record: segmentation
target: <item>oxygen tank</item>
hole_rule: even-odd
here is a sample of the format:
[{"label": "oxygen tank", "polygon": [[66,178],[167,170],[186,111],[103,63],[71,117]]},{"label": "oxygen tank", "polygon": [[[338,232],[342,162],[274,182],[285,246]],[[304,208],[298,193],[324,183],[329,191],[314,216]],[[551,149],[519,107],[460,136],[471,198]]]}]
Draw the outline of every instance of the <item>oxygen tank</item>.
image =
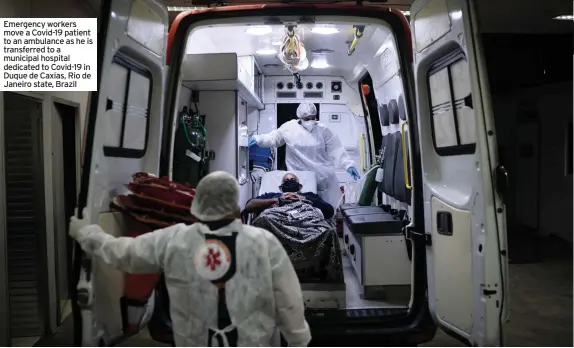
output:
[{"label": "oxygen tank", "polygon": [[359,206],[370,206],[372,202],[378,183],[375,179],[376,178],[377,170],[380,166],[376,164],[371,167],[371,168],[368,172],[367,177],[363,180],[365,180],[361,194],[358,203]]},{"label": "oxygen tank", "polygon": [[173,175],[174,181],[182,183],[188,183],[193,186],[197,184],[202,175],[202,170],[205,164],[204,153],[206,142],[206,132],[197,113],[190,114],[186,106],[179,114],[179,125],[175,133],[174,152]]}]

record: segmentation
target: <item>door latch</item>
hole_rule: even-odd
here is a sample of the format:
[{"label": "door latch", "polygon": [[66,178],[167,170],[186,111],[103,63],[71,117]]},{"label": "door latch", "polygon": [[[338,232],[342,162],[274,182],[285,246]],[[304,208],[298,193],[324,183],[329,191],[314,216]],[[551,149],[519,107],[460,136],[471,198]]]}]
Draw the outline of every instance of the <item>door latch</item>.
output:
[{"label": "door latch", "polygon": [[453,225],[452,214],[449,212],[440,211],[438,212],[437,213],[437,222],[436,220],[437,228],[437,232],[442,235],[448,236],[452,236],[453,234]]},{"label": "door latch", "polygon": [[432,244],[432,239],[430,234],[417,232],[411,229],[407,228],[405,228],[405,234],[406,238],[418,243],[422,242],[426,246],[431,246]]}]

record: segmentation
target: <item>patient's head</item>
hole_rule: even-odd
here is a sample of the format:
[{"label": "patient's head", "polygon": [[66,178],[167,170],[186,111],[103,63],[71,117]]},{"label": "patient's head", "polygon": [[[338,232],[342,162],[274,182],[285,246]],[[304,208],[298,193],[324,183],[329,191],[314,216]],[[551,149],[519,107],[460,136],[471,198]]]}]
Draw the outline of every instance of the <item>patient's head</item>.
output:
[{"label": "patient's head", "polygon": [[279,187],[282,192],[298,192],[301,190],[302,186],[299,182],[299,180],[295,174],[291,173],[288,173],[283,177],[281,186]]}]

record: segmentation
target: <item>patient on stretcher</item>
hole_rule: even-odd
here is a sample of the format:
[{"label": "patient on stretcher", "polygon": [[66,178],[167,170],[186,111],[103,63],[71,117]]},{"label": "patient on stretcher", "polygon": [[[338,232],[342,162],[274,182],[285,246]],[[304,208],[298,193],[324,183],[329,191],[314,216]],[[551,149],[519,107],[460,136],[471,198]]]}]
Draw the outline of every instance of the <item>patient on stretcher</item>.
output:
[{"label": "patient on stretcher", "polygon": [[300,282],[344,282],[343,277],[340,247],[334,223],[332,219],[334,211],[332,206],[320,198],[317,194],[310,192],[301,192],[302,186],[294,174],[288,173],[283,178],[280,187],[281,192],[273,193],[266,193],[249,201],[245,207],[245,212],[260,214],[254,218],[252,225],[272,232],[279,240],[287,252],[299,277]]},{"label": "patient on stretcher", "polygon": [[280,192],[268,192],[261,195],[248,201],[245,207],[244,211],[248,213],[253,213],[258,214],[268,208],[276,206],[279,204],[279,199],[287,201],[292,200],[306,200],[314,207],[321,211],[325,219],[330,219],[334,214],[333,206],[326,202],[318,195],[312,192],[301,192],[303,186],[295,174],[289,173],[282,178],[282,183],[279,187]]}]

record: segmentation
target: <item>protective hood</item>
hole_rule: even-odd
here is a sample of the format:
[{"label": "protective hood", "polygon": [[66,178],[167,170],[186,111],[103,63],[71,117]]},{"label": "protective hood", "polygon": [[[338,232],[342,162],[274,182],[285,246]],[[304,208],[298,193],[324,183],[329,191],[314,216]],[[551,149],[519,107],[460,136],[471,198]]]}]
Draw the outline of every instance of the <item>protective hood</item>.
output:
[{"label": "protective hood", "polygon": [[221,220],[236,214],[239,209],[238,203],[239,197],[239,186],[236,178],[227,172],[220,171],[216,171],[204,177],[198,184],[195,196],[191,206],[191,214],[199,220],[207,222]]},{"label": "protective hood", "polygon": [[316,116],[317,114],[317,109],[313,103],[308,102],[304,102],[299,105],[297,109],[296,114],[298,118],[302,118],[312,116]]}]

